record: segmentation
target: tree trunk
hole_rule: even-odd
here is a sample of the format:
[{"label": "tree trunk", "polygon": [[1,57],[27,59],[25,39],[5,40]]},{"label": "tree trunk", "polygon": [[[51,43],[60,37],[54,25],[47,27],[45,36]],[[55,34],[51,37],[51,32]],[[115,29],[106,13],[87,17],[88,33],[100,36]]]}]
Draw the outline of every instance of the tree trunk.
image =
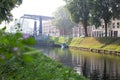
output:
[{"label": "tree trunk", "polygon": [[85,32],[85,37],[88,37],[87,29],[87,25],[85,28],[84,26]]},{"label": "tree trunk", "polygon": [[87,22],[84,22],[84,25],[85,37],[88,37],[87,28]]},{"label": "tree trunk", "polygon": [[107,37],[107,20],[104,20],[105,24],[105,37]]}]

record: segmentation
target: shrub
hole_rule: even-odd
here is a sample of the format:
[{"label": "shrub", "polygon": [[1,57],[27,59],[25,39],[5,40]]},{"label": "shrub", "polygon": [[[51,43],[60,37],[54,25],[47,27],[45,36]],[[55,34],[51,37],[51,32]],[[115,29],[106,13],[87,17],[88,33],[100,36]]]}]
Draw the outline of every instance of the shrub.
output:
[{"label": "shrub", "polygon": [[26,45],[33,45],[35,42],[34,37],[33,39],[30,35],[26,34],[23,34],[19,32],[13,33],[9,33],[5,32],[6,27],[5,27],[1,29],[0,32],[0,69],[1,67],[0,72],[0,79],[5,77],[4,75],[7,71],[7,73],[11,73],[11,72],[14,68],[14,71],[17,67],[17,63],[15,66],[15,63],[13,63],[14,60],[21,58],[22,54],[22,53],[26,52]]}]

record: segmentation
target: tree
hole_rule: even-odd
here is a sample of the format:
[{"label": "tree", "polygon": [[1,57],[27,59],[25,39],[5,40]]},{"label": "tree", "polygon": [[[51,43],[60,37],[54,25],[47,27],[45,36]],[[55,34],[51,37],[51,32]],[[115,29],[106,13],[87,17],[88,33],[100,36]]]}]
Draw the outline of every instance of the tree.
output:
[{"label": "tree", "polygon": [[74,24],[71,20],[67,10],[65,7],[59,7],[57,11],[54,13],[55,19],[54,18],[53,23],[59,30],[63,31],[63,35],[67,34],[65,35],[70,34],[71,34],[72,30],[72,28],[74,25]]},{"label": "tree", "polygon": [[22,0],[0,0],[0,23],[5,20],[6,21],[10,21],[12,16],[11,11],[14,7],[16,7],[22,3]]},{"label": "tree", "polygon": [[69,11],[71,15],[72,20],[76,23],[77,23],[81,22],[83,25],[85,31],[85,35],[87,38],[88,35],[87,30],[88,22],[89,18],[90,10],[89,4],[90,0],[65,0],[67,4],[66,5],[66,6]]},{"label": "tree", "polygon": [[100,21],[102,19],[104,21],[105,25],[105,37],[107,37],[107,28],[109,21],[110,23],[111,18],[114,18],[119,17],[120,13],[120,0],[91,0],[93,1],[93,5],[94,5],[92,8],[94,12],[92,13],[93,19],[96,18],[96,20]]}]

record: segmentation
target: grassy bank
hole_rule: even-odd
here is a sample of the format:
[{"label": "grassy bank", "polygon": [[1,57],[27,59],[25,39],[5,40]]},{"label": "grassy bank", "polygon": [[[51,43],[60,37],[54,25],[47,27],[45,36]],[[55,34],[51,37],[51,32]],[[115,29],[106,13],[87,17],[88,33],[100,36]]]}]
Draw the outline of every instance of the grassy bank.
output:
[{"label": "grassy bank", "polygon": [[[65,40],[68,45],[70,46],[79,47],[90,48],[101,49],[112,50],[116,50],[120,51],[120,38],[109,38],[111,37],[104,38],[106,37],[98,38],[87,37],[85,38],[72,38],[74,39],[70,38],[66,38],[66,40]],[[53,41],[56,41],[54,42],[58,44],[62,43],[63,39],[64,38],[53,38],[55,39],[52,38]]]},{"label": "grassy bank", "polygon": [[8,63],[1,66],[0,71],[0,79],[5,78],[5,80],[84,80],[86,79],[80,76],[76,73],[70,68],[65,67],[59,63],[43,55],[40,51],[34,50],[29,52],[28,52],[24,54],[21,56],[15,58],[9,62],[9,65]]},{"label": "grassy bank", "polygon": [[112,50],[116,50],[120,51],[120,38],[93,38],[87,37],[89,38],[84,38],[74,39],[72,40],[70,46],[82,47],[89,48],[101,49]]},{"label": "grassy bank", "polygon": [[67,38],[61,37],[50,37],[50,39],[52,42],[53,40],[55,44],[58,44],[65,43],[69,45],[71,42],[72,38],[65,37]]}]

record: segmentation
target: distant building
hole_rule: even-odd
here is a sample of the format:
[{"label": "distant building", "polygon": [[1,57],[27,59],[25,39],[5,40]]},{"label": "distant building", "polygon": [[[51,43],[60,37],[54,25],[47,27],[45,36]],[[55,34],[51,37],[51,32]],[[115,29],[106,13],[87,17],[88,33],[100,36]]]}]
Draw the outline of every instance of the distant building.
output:
[{"label": "distant building", "polygon": [[76,27],[76,26],[72,28],[73,32],[73,37],[79,37],[83,35],[84,35],[84,28],[82,26]]},{"label": "distant building", "polygon": [[[85,36],[85,31],[83,25],[79,24],[77,28],[76,26],[72,28],[73,30],[73,37],[78,37]],[[91,35],[92,31],[92,26],[88,26],[87,29],[88,36],[91,36],[92,34]]]},{"label": "distant building", "polygon": [[111,30],[110,31],[111,35],[110,36],[114,37],[112,36],[116,37],[120,37],[120,19],[113,19],[111,25],[111,29],[110,27]]},{"label": "distant building", "polygon": [[[110,37],[120,37],[120,19],[112,19],[110,23],[108,23],[107,30],[107,36]],[[93,26],[92,31],[92,37],[104,37],[105,35],[105,25],[103,21],[102,20],[101,26],[97,28],[94,27],[96,26]]]},{"label": "distant building", "polygon": [[46,21],[43,21],[42,25],[43,23],[43,34],[53,36],[60,36],[60,32],[59,29],[58,29],[54,26],[52,25],[52,21],[50,20]]}]

